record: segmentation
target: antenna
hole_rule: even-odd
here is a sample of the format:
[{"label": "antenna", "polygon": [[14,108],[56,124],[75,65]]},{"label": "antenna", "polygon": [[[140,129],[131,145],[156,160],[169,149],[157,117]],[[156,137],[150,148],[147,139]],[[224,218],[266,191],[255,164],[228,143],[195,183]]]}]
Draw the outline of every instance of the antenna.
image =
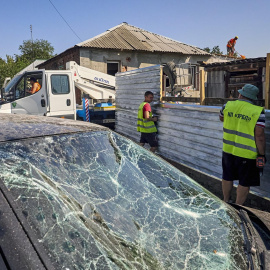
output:
[{"label": "antenna", "polygon": [[33,40],[32,29],[32,25],[30,25],[31,39],[32,45],[31,43],[32,47],[31,45],[32,53],[32,62],[34,62],[34,58],[33,47]]}]

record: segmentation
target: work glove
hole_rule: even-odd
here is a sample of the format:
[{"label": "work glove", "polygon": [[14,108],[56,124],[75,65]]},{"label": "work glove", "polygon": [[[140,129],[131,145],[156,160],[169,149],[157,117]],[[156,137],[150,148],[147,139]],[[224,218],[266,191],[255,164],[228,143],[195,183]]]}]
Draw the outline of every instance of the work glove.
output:
[{"label": "work glove", "polygon": [[256,165],[260,172],[260,176],[264,175],[263,174],[263,170],[266,163],[266,159],[265,155],[258,155],[256,159]]},{"label": "work glove", "polygon": [[267,161],[265,155],[258,155],[256,161],[256,166],[259,168],[264,167]]}]

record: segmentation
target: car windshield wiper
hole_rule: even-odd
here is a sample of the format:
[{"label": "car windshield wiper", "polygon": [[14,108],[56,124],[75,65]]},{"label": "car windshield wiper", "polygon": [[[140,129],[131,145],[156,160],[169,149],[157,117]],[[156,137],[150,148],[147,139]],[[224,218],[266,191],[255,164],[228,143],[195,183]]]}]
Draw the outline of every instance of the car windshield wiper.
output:
[{"label": "car windshield wiper", "polygon": [[242,223],[241,224],[243,228],[245,244],[246,251],[249,263],[249,268],[247,268],[253,270],[262,269],[268,269],[265,264],[265,260],[263,259],[264,253],[265,252],[260,252],[260,249],[258,245],[258,238],[259,236],[254,227],[246,211],[242,210],[239,210],[239,215],[241,219]]}]

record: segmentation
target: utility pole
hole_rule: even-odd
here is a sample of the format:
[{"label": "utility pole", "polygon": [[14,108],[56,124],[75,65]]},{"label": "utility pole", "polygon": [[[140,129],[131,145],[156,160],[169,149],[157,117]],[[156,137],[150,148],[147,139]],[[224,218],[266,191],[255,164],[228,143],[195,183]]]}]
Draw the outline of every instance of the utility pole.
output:
[{"label": "utility pole", "polygon": [[31,45],[32,53],[32,62],[34,62],[34,58],[33,45],[33,40],[32,29],[32,25],[30,25],[31,39],[32,45],[31,43],[32,47]]},{"label": "utility pole", "polygon": [[270,53],[267,53],[266,64],[265,81],[265,109],[269,109],[270,107]]}]

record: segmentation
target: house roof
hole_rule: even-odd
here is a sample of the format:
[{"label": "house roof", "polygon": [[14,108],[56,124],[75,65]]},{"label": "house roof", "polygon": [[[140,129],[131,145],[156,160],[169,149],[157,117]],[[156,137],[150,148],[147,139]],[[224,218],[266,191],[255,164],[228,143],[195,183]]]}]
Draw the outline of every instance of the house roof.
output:
[{"label": "house roof", "polygon": [[79,47],[94,48],[111,49],[126,50],[134,50],[156,52],[163,52],[178,53],[192,55],[211,55],[203,50],[195,46],[188,45],[163,36],[159,35],[125,23],[116,26],[99,35],[92,38],[83,42],[77,44],[75,45]]},{"label": "house roof", "polygon": [[260,57],[256,58],[252,58],[240,59],[242,60],[237,59],[232,61],[222,62],[216,62],[207,64],[203,64],[201,65],[207,68],[210,67],[226,66],[233,65],[246,64],[253,63],[266,62],[266,57]]}]

